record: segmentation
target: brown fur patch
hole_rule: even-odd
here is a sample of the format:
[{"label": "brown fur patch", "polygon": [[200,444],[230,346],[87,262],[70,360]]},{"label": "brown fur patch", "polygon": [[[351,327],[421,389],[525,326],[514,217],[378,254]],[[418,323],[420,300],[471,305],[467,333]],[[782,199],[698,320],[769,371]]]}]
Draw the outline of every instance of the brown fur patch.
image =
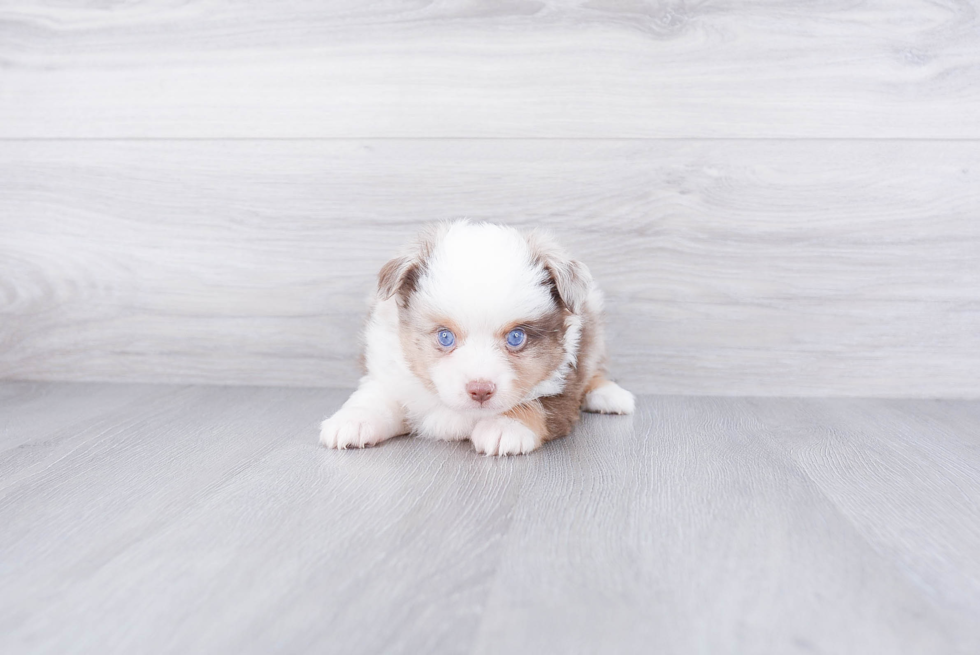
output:
[{"label": "brown fur patch", "polygon": [[379,296],[383,299],[390,298],[398,289],[405,268],[410,265],[408,257],[395,257],[383,265],[378,274],[378,290]]},{"label": "brown fur patch", "polygon": [[439,225],[428,227],[421,233],[415,246],[415,252],[410,256],[396,258],[384,266],[379,275],[379,292],[383,298],[398,294],[398,310],[399,338],[410,369],[430,391],[437,392],[428,374],[433,362],[446,353],[433,346],[431,330],[439,326],[451,329],[460,337],[459,327],[448,321],[439,324],[433,319],[421,315],[411,304],[411,296],[417,291],[419,282],[426,269],[428,262],[446,226]]},{"label": "brown fur patch", "polygon": [[559,438],[567,435],[578,421],[580,417],[580,408],[590,382],[602,373],[587,369],[581,364],[588,359],[585,355],[595,347],[599,318],[590,312],[586,312],[582,315],[582,326],[579,344],[578,357],[579,365],[574,368],[566,378],[565,388],[561,394],[541,398],[540,400],[545,411],[548,433],[546,440]]},{"label": "brown fur patch", "polygon": [[440,326],[453,330],[458,337],[462,338],[457,326],[448,321],[439,323],[430,318],[420,315],[409,303],[398,308],[399,322],[399,339],[408,364],[415,376],[420,379],[429,390],[436,394],[436,388],[429,375],[429,371],[435,362],[449,354],[435,346],[433,330]]},{"label": "brown fur patch", "polygon": [[536,400],[523,404],[519,405],[504,413],[504,415],[519,421],[544,440],[548,438],[548,431],[546,415],[545,411],[540,401]]},{"label": "brown fur patch", "polygon": [[580,262],[569,257],[567,253],[547,234],[536,229],[524,235],[535,262],[547,272],[547,285],[556,303],[576,313],[580,311],[587,298],[592,282],[591,274],[586,266]]},{"label": "brown fur patch", "polygon": [[608,380],[603,372],[597,372],[588,382],[584,389],[583,396],[600,387],[607,383]]},{"label": "brown fur patch", "polygon": [[575,394],[563,393],[558,395],[545,397],[540,399],[545,410],[546,416],[547,435],[544,440],[550,440],[566,436],[578,421],[580,417],[580,407],[581,403]]},{"label": "brown fur patch", "polygon": [[562,316],[561,336],[564,336],[564,318],[573,312],[581,316],[582,322],[578,351],[577,364],[567,376],[563,392],[555,396],[544,397],[540,399],[546,415],[547,439],[559,438],[568,434],[580,417],[580,408],[590,382],[597,373],[596,366],[593,349],[602,345],[598,338],[598,317],[587,309],[587,300],[592,284],[591,274],[583,264],[570,258],[564,250],[546,234],[533,230],[526,238],[535,260],[547,273],[547,284],[556,303],[565,310]]},{"label": "brown fur patch", "polygon": [[502,343],[510,331],[518,327],[524,329],[528,340],[525,346],[517,351],[508,351],[511,364],[516,373],[516,390],[519,396],[524,396],[538,384],[548,378],[561,363],[564,357],[562,343],[565,331],[564,322],[567,311],[556,309],[537,319],[517,324],[507,328],[497,335]]},{"label": "brown fur patch", "polygon": [[421,232],[410,254],[393,258],[383,266],[379,272],[378,281],[378,293],[382,300],[387,299],[397,293],[399,297],[399,305],[407,304],[409,296],[417,290],[420,278],[424,274],[429,260],[447,226],[441,224],[428,226]]}]

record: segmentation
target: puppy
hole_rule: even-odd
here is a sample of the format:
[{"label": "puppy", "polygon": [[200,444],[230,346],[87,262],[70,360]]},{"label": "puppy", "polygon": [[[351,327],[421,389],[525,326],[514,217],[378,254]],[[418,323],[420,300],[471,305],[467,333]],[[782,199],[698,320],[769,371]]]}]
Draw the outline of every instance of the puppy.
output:
[{"label": "puppy", "polygon": [[367,447],[406,433],[443,440],[471,440],[476,450],[487,455],[527,454],[551,439],[567,435],[579,417],[579,411],[626,414],[634,410],[634,396],[604,376],[605,349],[601,324],[602,297],[586,267],[568,256],[550,237],[536,231],[525,235],[510,227],[460,221],[430,227],[407,254],[389,261],[379,272],[377,295],[366,330],[366,375],[341,409],[321,424],[320,442],[331,448]]}]

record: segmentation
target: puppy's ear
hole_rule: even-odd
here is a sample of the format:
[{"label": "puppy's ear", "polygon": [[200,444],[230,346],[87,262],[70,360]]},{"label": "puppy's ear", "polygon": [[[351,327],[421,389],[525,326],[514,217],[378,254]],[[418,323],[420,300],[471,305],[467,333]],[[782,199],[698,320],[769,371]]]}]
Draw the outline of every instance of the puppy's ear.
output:
[{"label": "puppy's ear", "polygon": [[381,300],[387,300],[397,293],[403,303],[414,292],[438,241],[442,238],[450,224],[427,225],[421,232],[412,251],[408,254],[396,257],[388,262],[381,268],[378,278],[378,294]]},{"label": "puppy's ear", "polygon": [[549,277],[549,283],[556,301],[568,308],[572,313],[580,313],[593,285],[591,273],[585,265],[573,259],[546,233],[536,230],[526,236],[536,262],[544,268]]},{"label": "puppy's ear", "polygon": [[398,292],[404,300],[415,289],[421,269],[421,264],[416,258],[408,256],[400,256],[392,259],[381,268],[378,278],[378,295],[381,300],[387,300]]}]

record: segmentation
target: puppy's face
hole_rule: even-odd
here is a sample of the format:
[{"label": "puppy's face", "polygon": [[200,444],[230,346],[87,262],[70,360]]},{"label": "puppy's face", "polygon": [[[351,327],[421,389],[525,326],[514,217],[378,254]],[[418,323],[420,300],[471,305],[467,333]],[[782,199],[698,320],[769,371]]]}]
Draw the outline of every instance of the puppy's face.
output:
[{"label": "puppy's face", "polygon": [[572,314],[557,289],[553,273],[532,242],[513,229],[493,225],[456,223],[433,234],[422,244],[417,255],[392,261],[381,274],[381,287],[393,275],[399,296],[400,340],[411,370],[445,405],[459,411],[501,413],[526,400],[536,386],[552,377],[567,358],[566,321]]},{"label": "puppy's face", "polygon": [[402,344],[412,370],[447,406],[462,411],[503,412],[520,403],[541,382],[547,379],[560,365],[564,357],[562,342],[564,331],[562,312],[555,307],[523,316],[519,314],[488,316],[479,321],[468,320],[466,316],[438,310],[423,302],[410,303],[402,315],[401,336]]}]

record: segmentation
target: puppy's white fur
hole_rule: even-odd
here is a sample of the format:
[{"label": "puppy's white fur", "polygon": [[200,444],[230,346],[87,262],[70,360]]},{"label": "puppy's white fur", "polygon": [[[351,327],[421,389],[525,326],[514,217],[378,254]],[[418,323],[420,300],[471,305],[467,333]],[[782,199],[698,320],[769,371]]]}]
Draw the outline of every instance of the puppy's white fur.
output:
[{"label": "puppy's white fur", "polygon": [[[410,251],[386,264],[379,277],[379,288],[365,333],[367,371],[354,395],[321,426],[321,443],[332,448],[366,447],[409,432],[425,437],[447,440],[470,439],[479,452],[491,455],[531,453],[548,439],[564,436],[577,419],[579,409],[607,413],[632,413],[634,396],[603,376],[605,352],[601,328],[602,297],[585,266],[569,258],[549,237],[537,231],[526,235],[506,226],[461,221],[432,227]],[[505,341],[508,331],[519,327],[528,331],[524,346],[514,350]],[[492,385],[492,395],[480,402],[466,387],[475,380]],[[457,339],[452,348],[441,347],[435,335],[449,328]]]}]

